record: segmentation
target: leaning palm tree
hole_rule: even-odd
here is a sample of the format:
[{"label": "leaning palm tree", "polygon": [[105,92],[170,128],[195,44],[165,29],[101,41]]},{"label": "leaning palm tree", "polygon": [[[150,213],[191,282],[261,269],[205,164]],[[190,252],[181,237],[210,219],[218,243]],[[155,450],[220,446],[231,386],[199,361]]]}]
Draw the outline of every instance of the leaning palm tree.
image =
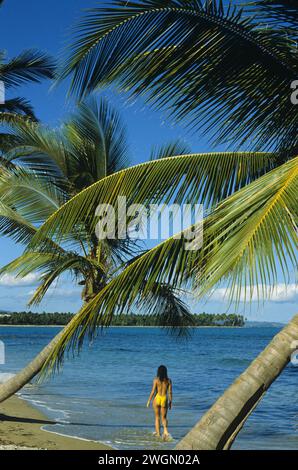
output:
[{"label": "leaning palm tree", "polygon": [[[62,79],[71,74],[71,92],[81,97],[112,83],[133,96],[143,95],[149,104],[166,109],[172,119],[183,120],[193,127],[209,131],[214,141],[239,147],[245,145],[256,150],[273,149],[277,154],[277,169],[220,203],[205,220],[205,238],[203,250],[195,261],[189,254],[182,254],[178,241],[171,240],[139,259],[123,276],[127,291],[129,287],[128,278],[132,279],[130,300],[135,294],[136,272],[142,279],[152,265],[161,280],[165,271],[170,281],[178,285],[196,274],[194,284],[202,295],[224,280],[231,281],[231,291],[239,301],[244,287],[262,284],[265,296],[269,294],[267,285],[276,283],[276,270],[279,263],[287,281],[288,263],[296,270],[297,226],[297,110],[290,100],[290,84],[298,75],[297,36],[298,9],[293,0],[260,0],[230,3],[227,7],[222,0],[152,0],[126,1],[118,0],[111,5],[92,9],[75,30],[76,38],[61,74]],[[293,341],[298,339],[297,316],[293,321],[280,333],[262,354],[219,400],[180,444],[178,448],[211,449],[229,448],[248,416],[271,384],[289,361]],[[112,314],[114,284],[82,311],[84,321],[107,318]],[[62,234],[59,217],[46,223],[37,236]],[[64,354],[65,346],[76,336],[74,330],[62,339],[50,361],[52,365]],[[59,214],[65,216],[71,209],[73,218],[74,206],[70,205]],[[77,209],[78,220],[85,215]]]},{"label": "leaning palm tree", "polygon": [[[273,91],[282,78],[285,59],[293,55],[290,39],[281,41],[282,33],[270,34],[266,30],[265,39],[269,46],[276,35],[277,53],[265,61],[266,47],[255,47],[264,36],[252,26],[246,31],[247,22],[234,13],[228,24],[221,25],[227,20],[227,13],[213,1],[204,9],[199,2],[169,2],[164,10],[165,2],[148,1],[136,3],[118,2],[118,7],[109,11],[99,23],[105,31],[101,42],[102,30],[86,39],[95,39],[93,60],[103,58],[113,50],[111,43],[107,44],[104,39],[115,31],[115,17],[120,28],[126,25],[122,15],[134,13],[138,9],[136,17],[142,19],[147,15],[153,22],[160,12],[166,16],[178,14],[189,15],[214,28],[204,29],[209,46],[229,46],[226,52],[231,54],[233,47],[231,39],[234,34],[248,45],[254,44],[253,54],[244,56],[249,62],[243,65],[241,73],[225,77],[223,83],[227,88],[226,95],[216,94],[217,108],[222,100],[223,111],[228,112],[229,120],[235,118],[232,131],[242,133],[243,141],[247,141],[249,131],[256,131],[258,145],[263,145],[266,135],[271,146],[274,134],[278,138],[276,146],[279,151],[271,161],[275,169],[260,178],[266,167],[259,166],[261,154],[235,154],[188,156],[159,160],[125,170],[93,184],[56,211],[34,235],[27,250],[28,255],[38,249],[39,255],[46,252],[50,239],[53,246],[70,241],[75,227],[81,228],[87,222],[92,232],[96,223],[93,216],[98,202],[115,204],[117,196],[125,189],[129,197],[136,196],[137,202],[149,201],[148,193],[168,201],[176,197],[179,202],[188,199],[206,201],[207,215],[204,225],[205,239],[202,251],[188,251],[184,249],[184,239],[174,237],[133,259],[116,275],[111,278],[100,292],[90,299],[57,339],[53,349],[49,351],[43,367],[50,369],[60,364],[69,347],[81,347],[85,334],[94,335],[97,327],[109,325],[113,315],[124,311],[138,301],[152,303],[155,295],[161,293],[163,284],[170,285],[172,289],[191,285],[202,295],[224,280],[230,280],[233,292],[239,298],[243,286],[251,285],[252,290],[255,282],[276,281],[276,266],[279,261],[286,275],[290,264],[296,266],[295,254],[297,209],[295,203],[295,192],[297,188],[297,158],[280,165],[294,153],[296,135],[293,131],[295,113],[289,113],[287,122],[275,118],[265,95],[263,104],[259,88],[256,92],[246,83],[252,70],[257,71],[260,84],[265,76],[269,79],[269,70],[274,59],[276,74],[269,83]],[[297,338],[297,328],[294,321],[275,341],[278,347],[282,344],[278,366],[269,368],[257,367],[253,370],[257,380],[252,381],[250,369],[233,387],[233,396],[241,391],[236,405],[228,394],[224,410],[212,409],[205,419],[182,445],[194,448],[228,448],[250,412],[289,360],[292,338]],[[152,50],[138,50],[136,55],[130,42],[128,51],[133,55],[122,62],[128,69],[114,67],[113,76],[104,75],[108,62],[84,69],[88,50],[84,51],[81,56],[84,71],[86,80],[90,71],[105,82],[130,73],[136,73],[134,82],[128,80],[127,85],[141,83],[139,91],[143,90],[145,74],[156,73],[156,68],[147,66],[164,59],[176,53],[180,43],[161,48],[161,36]],[[208,95],[208,81],[201,82],[202,90],[206,94],[192,106],[190,97],[184,100],[183,95],[187,93],[187,79],[174,82],[181,99],[179,106],[186,104],[192,108],[196,118],[196,106],[202,104],[204,96],[208,98],[208,105],[212,106],[212,97]],[[187,72],[187,64],[178,63],[180,54],[176,54],[176,69],[164,69],[170,84],[175,71]],[[241,98],[246,111],[251,113],[244,127],[235,126],[239,118]],[[209,62],[199,71],[210,75],[212,66],[222,66],[220,54],[216,55],[219,64]],[[271,364],[272,348],[268,348],[259,364]],[[225,106],[227,95],[231,100],[233,87],[238,85],[234,100]],[[12,389],[8,384],[2,391],[2,400],[8,396]],[[254,112],[258,107],[262,113],[263,129]],[[163,34],[161,21],[157,29],[151,24],[148,30]],[[207,425],[211,424],[209,441],[203,438]],[[155,98],[162,99],[167,91],[165,86]],[[202,61],[204,50],[198,48],[198,59]],[[124,45],[132,30],[127,28],[127,37],[123,37]],[[97,21],[87,23],[92,28],[99,25]],[[212,34],[216,34],[218,41],[212,45]],[[181,58],[187,61],[193,56],[189,53]],[[146,35],[146,47],[150,46],[150,36]],[[265,109],[272,113],[267,121]],[[230,37],[222,37],[219,28]],[[103,47],[98,55],[97,44]],[[125,53],[125,47],[115,52]],[[217,113],[218,120],[222,119],[222,113]],[[167,28],[166,40],[171,36]],[[144,4],[149,12],[141,10]],[[179,22],[174,20],[174,26],[179,26]],[[280,103],[286,105],[285,97]],[[222,79],[219,72],[216,79]],[[185,21],[185,29],[190,24]]]},{"label": "leaning palm tree", "polygon": [[[109,326],[114,315],[123,313],[137,302],[145,302],[148,308],[152,308],[152,289],[157,296],[165,283],[175,289],[190,287],[197,292],[198,298],[203,297],[223,282],[229,284],[231,301],[249,300],[256,293],[269,298],[277,279],[278,265],[282,268],[286,278],[297,265],[297,225],[298,215],[296,195],[298,190],[298,156],[264,175],[228,197],[211,209],[203,224],[193,228],[200,241],[200,231],[204,231],[204,242],[201,250],[185,250],[185,239],[188,229],[178,238],[174,236],[134,259],[106,284],[104,288],[86,304],[61,334],[43,366],[44,373],[54,370],[60,366],[69,348],[80,350],[86,335],[93,339],[98,327]],[[177,449],[229,449],[246,420],[274,381],[290,361],[291,355],[297,348],[298,334],[298,315],[272,340],[268,346],[222,396],[178,445]],[[29,251],[42,245],[44,240],[51,236],[55,243],[69,238],[73,226],[82,224],[91,215],[85,206],[105,196],[105,182],[101,181],[76,196],[54,214],[35,235],[31,241]],[[113,177],[114,184],[120,178],[116,173]],[[168,325],[173,320],[168,314]]]},{"label": "leaning palm tree", "polygon": [[[272,168],[276,163],[275,155],[264,153],[229,153],[202,155],[185,153],[187,149],[178,142],[155,150],[150,162],[127,168],[127,149],[125,131],[117,113],[103,100],[98,106],[97,101],[91,100],[79,105],[77,113],[57,130],[50,129],[38,123],[12,118],[9,122],[12,140],[3,157],[0,180],[0,230],[2,235],[9,236],[19,243],[30,244],[44,221],[51,219],[63,204],[69,204],[71,197],[83,196],[92,188],[97,194],[97,203],[115,204],[119,195],[126,196],[128,203],[144,203],[170,200],[179,188],[177,198],[182,201],[188,197],[199,201],[202,191],[212,204],[231,192],[231,185],[240,188]],[[75,223],[70,231],[71,217],[66,218],[65,239],[55,243],[48,235],[37,248],[26,250],[24,254],[2,269],[1,273],[13,272],[23,277],[34,270],[40,273],[40,284],[31,301],[31,305],[40,302],[50,287],[63,273],[70,272],[83,287],[82,297],[86,306],[114,278],[142,254],[139,247],[129,239],[98,241],[95,235],[94,224],[95,202],[92,192],[85,201],[86,217],[83,222]],[[179,299],[174,287],[164,281],[152,283],[149,296],[143,297],[140,292],[139,302],[145,303],[152,313],[158,312],[157,318],[165,325],[170,324],[181,327],[190,323],[190,317],[187,309]],[[8,382],[0,387],[0,400],[4,400],[21,388],[40,372],[65,332],[71,330],[78,320],[76,315],[69,324],[27,367]],[[227,169],[221,173],[214,171],[220,165]],[[144,278],[143,289],[147,283]]]}]

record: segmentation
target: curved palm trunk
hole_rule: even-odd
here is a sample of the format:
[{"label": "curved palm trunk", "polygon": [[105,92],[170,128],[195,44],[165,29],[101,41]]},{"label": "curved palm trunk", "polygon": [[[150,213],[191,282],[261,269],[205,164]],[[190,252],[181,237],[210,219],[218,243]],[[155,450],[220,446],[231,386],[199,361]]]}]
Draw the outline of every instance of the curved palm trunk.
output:
[{"label": "curved palm trunk", "polygon": [[279,375],[289,362],[292,352],[297,348],[298,334],[298,315],[296,315],[286,327],[282,331],[278,333],[264,350],[236,380],[205,414],[201,419],[181,441],[177,444],[176,449],[183,450],[229,450],[237,435],[242,428],[246,420],[262,398],[270,386]]},{"label": "curved palm trunk", "polygon": [[[0,385],[0,403],[9,398],[16,393],[32,380],[32,379],[38,375],[46,361],[55,348],[62,335],[76,323],[77,318],[80,313],[79,311],[72,319],[53,339],[26,367],[5,383]],[[88,278],[84,279],[84,288],[81,295],[83,302],[86,303],[92,299],[104,286],[102,279],[102,272],[99,276],[91,276]]]},{"label": "curved palm trunk", "polygon": [[54,349],[57,343],[62,335],[69,326],[73,324],[76,319],[76,314],[73,319],[64,327],[44,349],[23,369],[13,377],[3,384],[0,385],[0,403],[4,401],[9,398],[16,393],[33,379],[41,370],[46,361],[50,354]]},{"label": "curved palm trunk", "polygon": [[[3,384],[0,385],[0,403],[9,398],[20,390],[34,378],[38,375],[49,356],[53,351],[64,332],[75,323],[80,312],[78,312],[72,319],[53,339],[28,365],[13,377]],[[98,291],[99,287],[96,286],[97,290],[94,290],[94,286],[90,287],[90,282],[86,282],[86,285],[82,293],[82,299],[84,303],[88,302]]]}]

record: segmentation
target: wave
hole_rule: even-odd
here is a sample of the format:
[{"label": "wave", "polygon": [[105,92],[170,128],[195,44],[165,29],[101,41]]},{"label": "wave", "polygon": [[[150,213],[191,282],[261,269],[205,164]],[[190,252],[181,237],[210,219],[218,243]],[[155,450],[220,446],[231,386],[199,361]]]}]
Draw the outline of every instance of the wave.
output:
[{"label": "wave", "polygon": [[[44,408],[46,411],[46,415],[50,414],[48,413],[53,413],[54,417],[55,420],[57,424],[69,424],[69,420],[71,411],[69,410],[65,410],[54,408],[51,406],[51,403],[47,403],[28,396],[29,395],[22,395],[21,393],[20,398],[21,398],[37,408]],[[57,417],[57,413],[62,415],[62,418],[58,416]]]}]

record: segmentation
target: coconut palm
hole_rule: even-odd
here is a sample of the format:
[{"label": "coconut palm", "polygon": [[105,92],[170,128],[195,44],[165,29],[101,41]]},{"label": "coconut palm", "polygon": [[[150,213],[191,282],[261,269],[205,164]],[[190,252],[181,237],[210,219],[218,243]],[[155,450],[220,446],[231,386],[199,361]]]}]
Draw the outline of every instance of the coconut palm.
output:
[{"label": "coconut palm", "polygon": [[[129,197],[136,196],[138,202],[149,201],[148,191],[167,201],[172,200],[175,193],[178,202],[190,198],[195,201],[207,201],[208,214],[204,223],[204,245],[201,251],[188,251],[184,249],[184,240],[174,237],[136,257],[120,270],[81,310],[61,334],[46,360],[44,367],[54,367],[61,362],[69,347],[81,346],[86,333],[92,336],[98,326],[109,325],[112,316],[127,309],[137,301],[147,302],[152,306],[153,294],[162,293],[163,282],[174,288],[192,286],[198,290],[198,295],[204,295],[221,281],[230,281],[232,294],[239,300],[243,288],[260,283],[264,286],[264,295],[268,295],[265,282],[276,283],[277,263],[281,265],[285,274],[296,264],[295,250],[297,210],[295,203],[297,187],[297,157],[280,165],[295,153],[296,139],[295,129],[296,117],[291,108],[283,120],[278,106],[274,115],[268,91],[262,95],[266,77],[276,103],[285,109],[287,99],[276,94],[286,82],[285,75],[293,68],[294,52],[289,33],[285,39],[281,31],[261,30],[246,17],[225,11],[220,3],[210,1],[204,9],[199,1],[148,2],[118,2],[114,9],[96,11],[96,21],[88,21],[85,26],[95,29],[79,40],[86,48],[73,66],[75,70],[74,86],[87,86],[86,91],[115,79],[121,86],[121,79],[136,93],[152,88],[152,96],[178,113],[182,109],[181,117],[188,116],[190,110],[195,123],[205,113],[197,114],[198,106],[209,108],[211,122],[223,125],[221,140],[231,135],[230,142],[248,141],[249,133],[254,134],[256,146],[273,145],[280,151],[275,159],[269,161],[277,168],[258,179],[266,170],[259,165],[261,156],[235,154],[188,156],[159,160],[127,169],[103,179],[77,195],[56,211],[32,237],[27,253],[45,253],[50,239],[54,245],[70,241],[75,227],[80,227],[86,223],[93,230],[95,223],[94,210],[98,202],[114,203],[120,191],[125,188]],[[271,364],[273,351],[280,347],[278,366],[267,368],[265,375],[263,367],[254,367],[255,381],[251,377],[251,369],[232,386],[233,400],[229,391],[219,418],[217,404],[181,445],[190,448],[228,448],[247,417],[272,382],[288,362],[291,350],[291,340],[297,337],[297,322],[292,322],[271,347],[264,354],[258,364]],[[240,40],[245,52],[236,63],[239,70],[228,77],[225,71],[233,72],[232,51],[236,53],[235,36]],[[214,61],[209,62],[212,55],[196,45],[197,51],[191,51],[191,39],[198,38],[203,23],[201,43],[215,53]],[[170,18],[182,37],[190,41],[186,44],[168,28],[165,35],[163,27]],[[132,27],[131,14],[135,14],[141,24],[137,43],[131,39],[138,29]],[[213,67],[217,73],[212,97],[208,87]],[[164,79],[162,88],[155,94],[158,83],[149,77],[151,73]],[[261,87],[254,88],[248,83],[252,70],[257,76],[255,83]],[[211,437],[206,441],[202,436],[213,419],[215,424],[209,427]],[[113,52],[113,72],[107,70],[112,61],[107,61],[107,54]],[[203,78],[199,78],[191,61],[194,57],[197,61],[196,66]],[[94,46],[88,59],[88,44],[91,40]],[[157,35],[155,43],[145,27]],[[190,46],[186,54],[181,54],[181,46]],[[87,68],[86,63],[92,59],[96,66]],[[274,44],[274,51],[266,58],[266,54]],[[242,104],[244,124],[240,120]],[[3,400],[9,393],[3,388]],[[94,74],[90,85],[88,74]],[[225,93],[219,93],[220,82]],[[194,100],[198,89],[202,94]],[[117,43],[117,50],[113,46],[113,38]],[[185,19],[193,16],[194,23]],[[255,114],[258,108],[262,119]],[[170,42],[163,45],[162,38]],[[172,103],[178,96],[180,102]],[[194,89],[196,82],[201,87]],[[186,28],[192,28],[188,35]]]},{"label": "coconut palm", "polygon": [[[282,268],[286,278],[297,265],[297,224],[298,156],[259,178],[220,202],[204,220],[204,242],[202,250],[185,251],[185,239],[172,237],[133,260],[92,299],[84,305],[71,324],[64,330],[44,365],[44,370],[53,370],[63,362],[64,356],[71,346],[75,350],[81,347],[86,334],[92,338],[96,333],[97,327],[108,326],[115,314],[126,312],[137,300],[151,303],[152,289],[158,292],[164,282],[176,289],[188,287],[197,291],[198,298],[206,295],[222,282],[229,284],[231,300],[238,302],[243,298],[249,300],[258,288],[257,293],[269,298],[277,279],[278,265]],[[298,333],[298,315],[273,340],[264,351],[219,399],[194,428],[178,445],[178,449],[229,449],[247,418],[257,405],[270,386],[290,361],[291,355],[297,347]],[[55,213],[36,234],[31,242],[31,250],[48,236],[55,234],[55,242],[66,239],[72,228],[65,221],[71,219],[74,224],[83,224],[86,216],[86,203],[94,200],[96,191],[102,195],[104,182],[99,182],[75,197]]]},{"label": "coconut palm", "polygon": [[[251,2],[264,14],[262,22],[258,21],[250,14],[252,7],[242,10],[232,3],[226,8],[221,0],[149,0],[129,1],[119,0],[112,3],[110,7],[100,6],[91,10],[75,29],[75,40],[70,49],[60,77],[71,76],[71,91],[81,96],[112,83],[134,96],[142,95],[150,104],[167,110],[170,115],[178,121],[185,120],[189,125],[206,130],[218,142],[225,142],[238,146],[245,142],[255,148],[295,147],[297,143],[296,120],[296,110],[289,101],[290,82],[297,78],[297,50],[292,26],[297,20],[297,10],[286,0],[267,2]],[[270,22],[276,15],[280,15],[279,22]]]},{"label": "coconut palm", "polygon": [[[111,240],[99,242],[94,234],[94,214],[98,203],[116,203],[118,195],[126,195],[128,202],[169,201],[178,187],[179,191],[177,197],[182,200],[189,196],[198,200],[202,191],[212,204],[231,192],[233,186],[239,188],[273,167],[276,163],[275,155],[264,153],[229,153],[204,155],[190,154],[183,155],[186,151],[185,145],[174,143],[156,150],[149,162],[128,168],[128,154],[124,128],[117,113],[104,101],[90,100],[79,105],[76,113],[58,129],[50,129],[41,124],[13,117],[9,122],[11,141],[3,156],[0,180],[0,230],[3,235],[12,237],[16,242],[28,245],[37,233],[41,223],[51,219],[63,204],[67,205],[71,197],[82,197],[86,190],[93,189],[97,192],[88,197],[85,207],[88,213],[83,222],[75,223],[70,231],[71,218],[67,216],[65,238],[58,243],[47,236],[33,250],[27,249],[24,254],[2,269],[1,273],[13,272],[20,276],[24,276],[33,271],[41,273],[40,284],[30,303],[35,304],[41,301],[48,290],[62,273],[71,273],[78,284],[83,285],[82,298],[86,305],[114,278],[142,254],[139,247],[130,240]],[[154,282],[144,298],[141,293],[146,286],[144,280],[138,300],[165,325],[170,324],[179,327],[189,324],[191,318],[185,305],[180,301],[176,290],[166,280],[161,283]],[[6,399],[38,374],[62,337],[61,332],[28,366],[7,383],[0,387],[0,400]],[[220,165],[225,166],[224,178],[214,170]],[[75,316],[63,333],[71,330],[77,321]]]},{"label": "coconut palm", "polygon": [[[108,7],[102,6],[92,9],[75,30],[76,38],[61,74],[62,79],[71,74],[71,92],[81,97],[112,83],[133,96],[142,95],[149,104],[167,110],[171,117],[207,131],[212,135],[214,142],[238,146],[245,145],[255,149],[272,149],[278,153],[277,161],[281,166],[227,198],[211,211],[204,223],[204,246],[198,255],[183,252],[182,244],[172,239],[145,254],[127,269],[90,303],[82,309],[81,318],[85,323],[82,334],[95,323],[95,319],[108,320],[113,312],[116,291],[125,286],[127,303],[131,302],[142,279],[150,277],[150,282],[166,279],[178,287],[191,279],[199,295],[204,295],[221,282],[229,282],[232,297],[239,301],[243,294],[250,300],[254,286],[261,284],[264,297],[270,295],[269,288],[277,282],[277,265],[280,265],[286,281],[291,270],[297,267],[296,251],[297,247],[297,111],[290,101],[290,83],[297,78],[298,69],[297,50],[297,7],[292,0],[263,0],[247,1],[243,9],[237,8],[237,2],[226,7],[222,0],[152,0],[126,1],[118,0]],[[289,361],[294,341],[298,339],[297,316],[256,360],[236,381],[178,446],[178,448],[209,449],[229,448],[247,418],[269,387]],[[61,217],[71,214],[72,221],[84,218],[83,210],[71,203],[45,224],[33,242],[47,235],[64,236]],[[74,329],[62,338],[48,364],[52,365],[63,356],[66,345],[72,342],[76,345]],[[84,203],[85,195],[76,200]]]}]

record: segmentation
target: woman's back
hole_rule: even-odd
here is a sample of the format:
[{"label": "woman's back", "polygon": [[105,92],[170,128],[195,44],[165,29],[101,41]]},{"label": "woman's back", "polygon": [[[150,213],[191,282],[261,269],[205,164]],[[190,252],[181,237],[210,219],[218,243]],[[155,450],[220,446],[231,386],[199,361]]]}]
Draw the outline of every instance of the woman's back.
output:
[{"label": "woman's back", "polygon": [[156,380],[156,385],[158,394],[162,396],[165,396],[167,393],[170,383],[170,379],[168,378],[161,381],[158,377],[154,380]]}]

